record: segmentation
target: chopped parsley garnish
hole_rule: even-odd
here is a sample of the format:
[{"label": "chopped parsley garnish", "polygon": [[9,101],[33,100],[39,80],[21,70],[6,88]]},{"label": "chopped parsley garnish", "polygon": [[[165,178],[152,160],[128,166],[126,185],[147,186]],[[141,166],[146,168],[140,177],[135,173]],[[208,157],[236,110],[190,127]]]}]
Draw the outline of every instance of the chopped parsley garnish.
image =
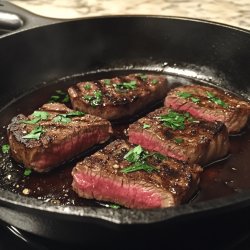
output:
[{"label": "chopped parsley garnish", "polygon": [[224,102],[224,101],[217,97],[212,93],[207,91],[206,93],[209,100],[215,103],[216,104],[217,104],[223,107],[223,108],[227,108],[228,106],[228,104]]},{"label": "chopped parsley garnish", "polygon": [[67,116],[68,117],[72,117],[83,116],[87,113],[79,111],[78,111],[74,111],[70,112],[66,114]]},{"label": "chopped parsley garnish", "polygon": [[53,118],[53,122],[60,123],[67,123],[71,122],[71,119],[66,116],[66,114],[60,114],[58,115]]},{"label": "chopped parsley garnish", "polygon": [[143,151],[142,147],[140,145],[138,146],[137,146],[128,152],[124,157],[124,159],[125,159],[130,162],[135,162],[139,160]]},{"label": "chopped parsley garnish", "polygon": [[51,96],[49,100],[49,102],[53,103],[54,102],[64,103],[68,103],[70,99],[69,100],[69,95],[65,92],[61,90],[56,90],[54,95]]},{"label": "chopped parsley garnish", "polygon": [[24,176],[29,176],[32,172],[32,170],[27,168],[26,168],[24,172]]},{"label": "chopped parsley garnish", "polygon": [[186,99],[187,98],[191,97],[193,95],[191,93],[185,92],[180,92],[179,94],[178,92],[178,96]]},{"label": "chopped parsley garnish", "polygon": [[111,80],[109,79],[104,79],[103,81],[105,85],[110,85],[111,84]]},{"label": "chopped parsley garnish", "polygon": [[184,139],[182,138],[176,138],[174,139],[175,143],[179,144],[184,142]]},{"label": "chopped parsley garnish", "polygon": [[57,102],[58,101],[59,103],[60,96],[56,95],[52,95],[49,100],[49,102]]},{"label": "chopped parsley garnish", "polygon": [[186,119],[190,118],[190,114],[186,112],[187,113],[178,113],[173,111],[169,111],[169,113],[165,115],[161,115],[160,117],[157,117],[165,126],[170,128],[174,130],[181,130],[185,129],[185,123]]},{"label": "chopped parsley garnish", "polygon": [[91,106],[95,107],[101,104],[103,95],[102,96],[102,92],[100,90],[96,90],[95,92],[94,90],[94,95],[87,95],[83,96],[83,99],[87,101],[89,103],[90,103]]},{"label": "chopped parsley garnish", "polygon": [[192,102],[196,103],[196,104],[200,102],[200,99],[195,97],[192,97],[190,98]]},{"label": "chopped parsley garnish", "polygon": [[143,170],[149,173],[150,173],[155,170],[157,170],[156,168],[152,166],[145,163],[137,162],[136,164],[128,167],[121,170],[121,172],[125,173],[129,173],[141,170]]},{"label": "chopped parsley garnish", "polygon": [[153,79],[152,81],[152,85],[153,83],[154,85],[158,83],[158,80],[157,79]]},{"label": "chopped parsley garnish", "polygon": [[10,146],[9,144],[6,144],[2,145],[2,153],[7,154],[8,152],[9,154]]},{"label": "chopped parsley garnish", "polygon": [[177,94],[178,96],[185,99],[190,98],[191,101],[197,104],[198,102],[199,104],[200,100],[198,97],[192,97],[194,96],[190,93],[186,92],[181,92]]},{"label": "chopped parsley garnish", "polygon": [[86,84],[84,87],[85,90],[90,90],[91,89],[91,85],[90,84]]},{"label": "chopped parsley garnish", "polygon": [[114,84],[114,85],[117,91],[118,90],[134,90],[137,86],[136,82],[134,79],[133,81],[120,83],[116,84]]},{"label": "chopped parsley garnish", "polygon": [[147,151],[143,150],[143,148],[139,145],[129,151],[124,157],[124,159],[131,163],[133,163],[134,164],[121,170],[121,172],[126,173],[134,172],[136,171],[143,170],[149,173],[150,173],[153,171],[158,171],[157,168],[151,165],[146,162],[146,159],[151,156],[158,160],[162,160],[166,159],[166,157],[158,153],[153,153],[151,154]]},{"label": "chopped parsley garnish", "polygon": [[22,137],[22,138],[27,139],[34,139],[39,140],[42,133],[44,133],[44,131],[42,127],[43,126],[38,126],[36,127],[28,134]]},{"label": "chopped parsley garnish", "polygon": [[148,124],[143,124],[143,129],[146,129],[152,127]]},{"label": "chopped parsley garnish", "polygon": [[71,122],[71,118],[69,117],[73,117],[84,116],[85,114],[86,113],[79,111],[72,111],[74,112],[70,112],[65,114],[60,114],[56,116],[53,118],[53,122],[62,123],[67,123]]},{"label": "chopped parsley garnish", "polygon": [[34,111],[34,114],[33,112],[32,116],[40,118],[42,120],[47,120],[49,116],[49,113],[44,111]]},{"label": "chopped parsley garnish", "polygon": [[49,116],[49,113],[44,111],[34,111],[32,115],[32,116],[36,118],[34,118],[31,120],[22,120],[18,121],[21,123],[30,124],[35,124],[42,120],[47,120]]}]

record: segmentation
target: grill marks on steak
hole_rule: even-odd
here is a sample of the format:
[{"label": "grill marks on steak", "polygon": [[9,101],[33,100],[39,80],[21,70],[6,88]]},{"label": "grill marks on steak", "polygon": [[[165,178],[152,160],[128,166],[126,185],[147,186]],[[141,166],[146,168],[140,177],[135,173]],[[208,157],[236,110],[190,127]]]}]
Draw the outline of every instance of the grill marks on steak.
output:
[{"label": "grill marks on steak", "polygon": [[114,120],[129,117],[142,110],[147,106],[154,103],[155,101],[163,99],[166,95],[167,91],[167,86],[166,79],[164,76],[137,74],[131,74],[126,76],[115,77],[111,79],[106,79],[95,81],[81,82],[68,89],[69,94],[73,108],[77,110],[84,111],[91,114],[102,117],[109,120]]},{"label": "grill marks on steak", "polygon": [[[73,111],[62,104],[56,103],[42,105],[39,111],[45,111],[49,113],[48,119],[39,121],[37,124],[26,124],[19,121],[24,120],[30,120],[35,118],[31,116],[27,117],[21,114],[13,118],[7,129],[10,146],[12,155],[15,160],[24,164],[27,168],[31,168],[39,172],[45,172],[73,157],[96,144],[106,142],[109,138],[112,130],[109,122],[101,118],[86,114],[83,116],[70,117],[71,121],[67,123],[53,121],[53,119],[60,114],[66,114]],[[39,140],[33,139],[26,139],[22,136],[28,135],[36,126],[41,126],[44,132],[40,136]]]},{"label": "grill marks on steak", "polygon": [[[129,141],[134,144],[138,144],[150,151],[155,151],[167,156],[192,163],[206,164],[212,161],[223,157],[228,153],[229,145],[228,133],[224,124],[220,122],[211,122],[195,119],[191,116],[185,120],[185,129],[173,129],[164,125],[162,121],[160,121],[159,117],[167,114],[173,110],[166,107],[163,107],[152,112],[130,125],[128,131]],[[186,114],[180,111],[179,114]],[[144,128],[146,124],[148,128]]]},{"label": "grill marks on steak", "polygon": [[199,176],[202,170],[199,166],[195,164],[189,165],[186,163],[169,158],[163,159],[157,159],[152,156],[147,158],[149,164],[153,165],[157,170],[150,173],[142,170],[129,173],[124,173],[120,171],[132,164],[123,158],[127,152],[134,147],[130,144],[122,140],[116,140],[101,150],[80,162],[74,167],[72,172],[73,178],[72,188],[81,197],[89,199],[103,200],[117,203],[130,208],[157,208],[174,206],[186,201],[192,196],[197,189],[199,180]]},{"label": "grill marks on steak", "polygon": [[[188,85],[186,86],[182,86],[171,90],[165,99],[164,105],[171,108],[178,110],[186,111],[196,117],[209,121],[220,121],[224,123],[228,129],[229,133],[239,132],[247,123],[250,111],[250,107],[249,103],[245,102],[225,91],[206,86],[196,85]],[[211,98],[211,94],[215,96],[215,99]],[[186,98],[183,97],[183,93],[186,93]],[[192,95],[188,98],[187,94]]]}]

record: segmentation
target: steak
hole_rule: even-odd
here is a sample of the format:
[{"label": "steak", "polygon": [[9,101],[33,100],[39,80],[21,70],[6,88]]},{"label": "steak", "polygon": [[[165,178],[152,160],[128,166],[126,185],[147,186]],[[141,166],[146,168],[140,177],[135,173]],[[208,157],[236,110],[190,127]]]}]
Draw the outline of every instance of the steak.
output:
[{"label": "steak", "polygon": [[193,117],[187,112],[180,111],[176,112],[167,107],[163,107],[158,109],[130,125],[128,131],[129,141],[134,144],[138,144],[150,151],[155,151],[167,156],[192,163],[206,164],[225,156],[228,152],[229,148],[229,141],[227,129],[223,123],[218,121],[214,122],[210,122],[198,119]]},{"label": "steak", "polygon": [[233,133],[238,132],[245,126],[248,120],[249,115],[250,107],[249,103],[243,101],[229,93],[222,90],[211,87],[206,86],[194,85],[189,85],[185,86],[179,87],[171,90],[165,99],[165,106],[172,108],[176,110],[180,110],[189,112],[193,116],[209,121],[220,121],[224,123],[228,129],[229,133]]},{"label": "steak", "polygon": [[24,164],[26,168],[31,168],[39,172],[45,172],[59,165],[96,144],[105,142],[109,139],[111,131],[111,126],[109,122],[101,118],[97,117],[67,108],[64,104],[54,103],[43,105],[40,109],[28,117],[21,114],[13,118],[7,129],[9,142],[12,156],[16,161]]},{"label": "steak", "polygon": [[110,120],[114,120],[129,117],[142,110],[146,107],[165,97],[168,89],[165,76],[138,74],[131,74],[126,76],[115,77],[111,79],[106,79],[95,81],[90,81],[77,83],[75,86],[69,88],[68,91],[72,105],[74,109],[82,111]]},{"label": "steak", "polygon": [[[136,208],[140,209],[170,207],[188,201],[198,188],[199,176],[202,171],[201,167],[195,164],[190,165],[184,162],[179,161],[157,154],[147,152],[140,147],[136,147],[123,140],[116,140],[101,150],[79,162],[72,170],[73,181],[72,186],[74,191],[81,197],[89,199],[103,200],[119,204],[129,208]],[[140,168],[140,164],[144,166]]]}]

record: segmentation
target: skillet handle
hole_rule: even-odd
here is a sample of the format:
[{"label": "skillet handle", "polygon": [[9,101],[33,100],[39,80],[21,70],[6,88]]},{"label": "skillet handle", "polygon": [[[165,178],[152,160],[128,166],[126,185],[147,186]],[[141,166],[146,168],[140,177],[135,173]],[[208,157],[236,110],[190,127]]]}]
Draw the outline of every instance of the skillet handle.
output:
[{"label": "skillet handle", "polygon": [[64,21],[66,20],[58,19],[48,18],[37,15],[30,12],[26,10],[7,1],[4,1],[0,0],[0,37],[14,33],[32,28],[41,26],[60,22]]}]

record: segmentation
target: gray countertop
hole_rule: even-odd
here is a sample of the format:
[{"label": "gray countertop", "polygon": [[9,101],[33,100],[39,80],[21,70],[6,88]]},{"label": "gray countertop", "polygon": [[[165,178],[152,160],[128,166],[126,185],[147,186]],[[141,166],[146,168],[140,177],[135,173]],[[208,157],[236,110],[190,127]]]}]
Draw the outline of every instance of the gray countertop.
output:
[{"label": "gray countertop", "polygon": [[231,25],[243,28],[250,30],[250,0],[204,0],[202,1],[194,0],[117,0],[12,0],[12,2],[32,12],[43,16],[59,18],[76,18],[90,16],[126,14],[143,14],[158,15],[177,16],[202,19],[214,21]]}]

